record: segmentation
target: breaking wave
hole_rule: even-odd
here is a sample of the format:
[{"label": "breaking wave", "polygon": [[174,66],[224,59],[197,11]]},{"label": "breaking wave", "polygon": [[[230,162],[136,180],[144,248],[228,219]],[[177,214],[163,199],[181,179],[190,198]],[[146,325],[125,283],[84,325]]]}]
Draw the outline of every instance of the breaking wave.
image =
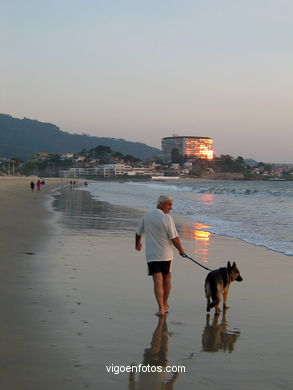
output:
[{"label": "breaking wave", "polygon": [[147,209],[156,207],[156,200],[161,194],[166,193],[172,196],[174,200],[173,209],[175,213],[180,214],[193,221],[211,226],[205,230],[217,234],[235,237],[247,242],[289,255],[293,255],[293,182],[263,182],[213,181],[195,180],[187,183],[187,181],[165,182],[156,183],[152,182],[101,182],[91,183],[87,188],[95,199],[130,207]]},{"label": "breaking wave", "polygon": [[293,188],[291,191],[290,189],[282,191],[278,190],[271,190],[269,189],[260,191],[260,190],[253,188],[248,188],[244,186],[239,188],[212,186],[199,187],[197,186],[179,186],[171,184],[142,183],[128,182],[127,185],[142,186],[151,189],[157,190],[185,192],[213,194],[222,194],[255,195],[260,194],[258,195],[279,196],[284,196],[293,197]]}]

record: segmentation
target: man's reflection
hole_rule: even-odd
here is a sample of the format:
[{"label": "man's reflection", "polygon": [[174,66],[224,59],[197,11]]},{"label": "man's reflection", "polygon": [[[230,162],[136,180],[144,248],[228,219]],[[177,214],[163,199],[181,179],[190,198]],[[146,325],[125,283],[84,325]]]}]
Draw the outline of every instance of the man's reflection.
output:
[{"label": "man's reflection", "polygon": [[[134,369],[129,378],[129,389],[146,390],[154,390],[158,389],[163,390],[172,390],[174,382],[178,376],[178,373],[171,373],[164,372],[168,362],[167,356],[168,346],[168,332],[166,319],[167,315],[163,316],[159,316],[157,326],[153,334],[151,342],[151,347],[144,350],[142,366],[152,366],[153,370],[154,371],[154,366],[161,368],[160,373],[158,369],[156,372],[144,372],[141,371],[136,373]],[[133,368],[138,367],[135,363]]]},{"label": "man's reflection", "polygon": [[236,341],[240,334],[240,331],[231,331],[227,330],[226,310],[224,310],[222,316],[222,320],[219,324],[219,315],[215,315],[210,325],[210,314],[207,314],[206,320],[206,324],[203,332],[202,339],[202,343],[203,351],[210,352],[217,352],[221,350],[226,351],[230,353],[234,350],[234,345]]}]

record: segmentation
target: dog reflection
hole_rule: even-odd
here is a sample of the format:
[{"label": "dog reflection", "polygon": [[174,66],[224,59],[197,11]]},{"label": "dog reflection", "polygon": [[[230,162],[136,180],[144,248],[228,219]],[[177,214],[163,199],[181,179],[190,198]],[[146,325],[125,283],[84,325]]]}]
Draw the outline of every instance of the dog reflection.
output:
[{"label": "dog reflection", "polygon": [[[130,374],[129,379],[129,390],[172,390],[174,382],[178,376],[178,373],[170,373],[164,372],[168,362],[167,356],[168,346],[168,332],[166,319],[167,315],[164,316],[159,316],[157,326],[153,334],[150,348],[145,349],[143,357],[143,361],[142,365],[145,367],[149,365],[154,369],[154,365],[159,369],[155,372],[147,372],[137,371],[137,374],[134,369]],[[133,364],[133,368],[137,367],[139,365]]]},{"label": "dog reflection", "polygon": [[219,315],[214,315],[213,320],[210,325],[210,314],[207,314],[206,319],[206,325],[202,337],[202,343],[203,351],[209,352],[228,351],[230,354],[234,349],[234,345],[236,341],[240,334],[240,331],[231,331],[227,330],[226,310],[223,310],[222,320],[219,324]]}]

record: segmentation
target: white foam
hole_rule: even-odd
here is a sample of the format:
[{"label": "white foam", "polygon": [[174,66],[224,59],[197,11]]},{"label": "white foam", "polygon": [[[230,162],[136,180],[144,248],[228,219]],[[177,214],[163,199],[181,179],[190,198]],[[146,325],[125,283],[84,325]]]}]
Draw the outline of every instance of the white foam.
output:
[{"label": "white foam", "polygon": [[293,182],[219,182],[197,181],[187,183],[182,181],[175,184],[171,182],[165,183],[153,183],[145,182],[141,183],[131,182],[122,183],[112,182],[99,182],[91,184],[84,190],[89,190],[96,199],[106,201],[115,204],[138,208],[156,208],[156,199],[163,193],[167,193],[174,197],[174,212],[181,214],[191,220],[200,222],[210,226],[209,231],[216,234],[235,237],[252,244],[264,246],[272,250],[284,253],[288,255],[293,255],[293,239],[292,235],[293,227]]}]

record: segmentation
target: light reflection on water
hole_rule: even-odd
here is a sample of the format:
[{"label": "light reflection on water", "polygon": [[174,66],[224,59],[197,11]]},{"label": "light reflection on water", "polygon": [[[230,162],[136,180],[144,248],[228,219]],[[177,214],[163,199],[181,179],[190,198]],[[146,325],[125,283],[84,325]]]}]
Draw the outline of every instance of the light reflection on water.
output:
[{"label": "light reflection on water", "polygon": [[197,257],[198,260],[204,263],[208,263],[208,254],[211,236],[211,232],[203,230],[211,227],[198,222],[193,223],[184,225],[179,229],[182,236],[182,238],[190,240],[193,244],[193,250],[192,248],[193,255]]},{"label": "light reflection on water", "polygon": [[212,194],[204,194],[200,195],[198,200],[204,205],[207,206],[212,206],[214,202],[213,197],[215,196]]},{"label": "light reflection on water", "polygon": [[87,191],[79,191],[66,189],[56,196],[53,202],[53,206],[55,210],[60,212],[60,220],[61,224],[69,226],[71,229],[80,231],[86,229],[89,231],[94,228],[97,234],[96,230],[110,232],[134,231],[137,225],[139,219],[143,214],[143,212],[123,206],[112,205],[106,202],[93,199]]},{"label": "light reflection on water", "polygon": [[129,182],[125,183],[105,182],[90,183],[87,189],[93,196],[111,203],[132,207],[152,209],[159,195],[166,193],[172,196],[174,200],[173,211],[185,217],[194,222],[199,221],[212,227],[207,230],[219,235],[235,237],[258,246],[264,246],[272,250],[291,255],[293,254],[292,231],[293,211],[293,182],[261,182],[229,181],[186,180],[182,181],[156,183],[152,182]]},{"label": "light reflection on water", "polygon": [[[60,223],[66,226],[70,226],[73,231],[87,230],[87,234],[97,234],[97,229],[101,235],[110,231],[115,234],[126,232],[134,232],[138,222],[145,212],[123,206],[115,205],[92,198],[89,192],[85,191],[79,191],[66,189],[55,197],[53,204],[54,209],[60,212]],[[196,222],[184,224],[178,227],[180,237],[190,240],[193,244],[192,255],[202,262],[207,263],[209,259],[208,254],[211,236],[211,233],[204,229],[209,229],[211,226]],[[212,195],[204,194],[206,203],[212,201]]]}]

